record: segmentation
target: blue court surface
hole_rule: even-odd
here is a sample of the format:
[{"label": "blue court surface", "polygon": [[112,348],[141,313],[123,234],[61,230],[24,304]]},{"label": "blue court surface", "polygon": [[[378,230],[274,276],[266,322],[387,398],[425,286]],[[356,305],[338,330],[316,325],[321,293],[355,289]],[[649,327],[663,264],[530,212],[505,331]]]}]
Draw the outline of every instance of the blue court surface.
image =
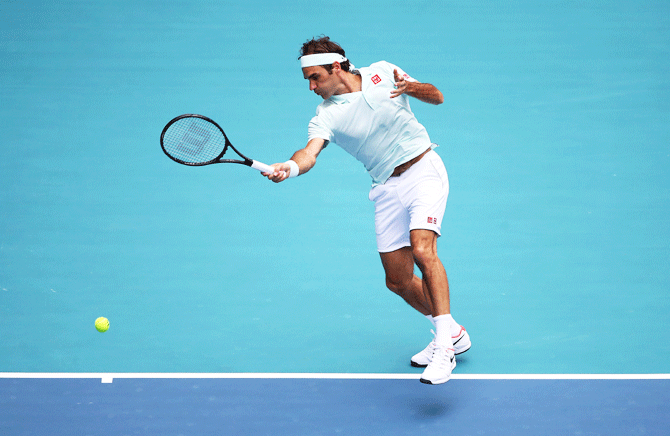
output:
[{"label": "blue court surface", "polygon": [[6,434],[95,435],[118,434],[164,435],[209,434],[299,435],[306,434],[372,434],[405,435],[425,434],[512,435],[562,434],[591,435],[665,435],[669,427],[668,404],[670,397],[670,380],[451,380],[445,387],[422,386],[415,380],[269,379],[183,379],[122,379],[106,385],[92,379],[22,380],[0,380],[4,399],[0,413],[0,428],[12,430]]},{"label": "blue court surface", "polygon": [[[670,352],[670,12],[668,1],[529,1],[359,2],[175,1],[2,1],[0,10],[0,434],[315,435],[343,434],[668,435]],[[435,84],[446,97],[439,107],[412,101],[412,109],[427,129],[450,174],[450,195],[438,249],[449,275],[453,316],[471,333],[473,348],[459,357],[453,380],[442,386],[422,386],[408,359],[431,341],[430,323],[385,288],[381,263],[376,252],[372,204],[367,198],[370,179],[361,165],[335,145],[328,146],[311,173],[275,186],[249,168],[231,164],[188,169],[169,160],[159,148],[162,126],[181,113],[199,113],[215,119],[240,151],[264,163],[283,162],[307,142],[307,125],[321,99],[309,91],[297,61],[301,43],[323,33],[332,37],[359,68],[382,59],[398,65],[417,80]],[[92,325],[99,315],[110,319],[110,330],[99,334]]]}]

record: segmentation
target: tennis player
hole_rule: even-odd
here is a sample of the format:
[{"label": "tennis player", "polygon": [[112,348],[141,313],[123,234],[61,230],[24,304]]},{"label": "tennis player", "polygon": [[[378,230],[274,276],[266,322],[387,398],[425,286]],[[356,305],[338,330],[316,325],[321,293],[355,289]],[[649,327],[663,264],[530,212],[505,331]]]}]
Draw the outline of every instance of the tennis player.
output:
[{"label": "tennis player", "polygon": [[[447,172],[424,126],[418,122],[410,108],[409,96],[434,105],[443,103],[443,94],[433,85],[416,81],[400,68],[385,61],[375,63],[365,68],[355,69],[345,56],[345,51],[328,37],[309,40],[302,46],[300,60],[304,78],[309,81],[309,88],[323,99],[309,125],[307,146],[293,154],[289,161],[272,165],[276,172],[263,174],[275,183],[306,173],[313,168],[320,153],[332,141],[364,164],[373,181],[369,197],[375,204],[375,223],[378,249],[385,272],[387,287],[434,323],[434,339],[424,350],[411,358],[412,366],[425,368],[420,381],[429,385],[447,382],[456,364],[455,355],[467,351],[471,344],[468,332],[451,317],[448,278],[437,252],[437,242],[446,205],[449,188]],[[422,279],[414,274],[415,263],[421,272]]]}]

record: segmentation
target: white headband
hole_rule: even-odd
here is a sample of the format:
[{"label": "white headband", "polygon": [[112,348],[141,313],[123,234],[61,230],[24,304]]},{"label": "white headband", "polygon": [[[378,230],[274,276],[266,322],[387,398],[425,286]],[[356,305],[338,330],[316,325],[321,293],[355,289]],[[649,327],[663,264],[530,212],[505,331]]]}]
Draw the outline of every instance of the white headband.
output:
[{"label": "white headband", "polygon": [[[334,62],[339,62],[340,64],[348,60],[347,58],[337,53],[321,53],[317,54],[304,55],[300,57],[301,67],[302,68],[325,65],[330,65]],[[353,70],[353,65],[351,65],[351,69]]]}]

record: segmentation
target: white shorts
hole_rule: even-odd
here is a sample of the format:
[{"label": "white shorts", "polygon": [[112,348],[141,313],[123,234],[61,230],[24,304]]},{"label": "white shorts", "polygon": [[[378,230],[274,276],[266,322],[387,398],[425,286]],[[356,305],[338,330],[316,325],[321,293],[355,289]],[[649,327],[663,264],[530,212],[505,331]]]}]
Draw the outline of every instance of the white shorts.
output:
[{"label": "white shorts", "polygon": [[410,246],[410,230],[423,229],[431,230],[440,235],[441,225],[445,210],[449,191],[448,175],[442,160],[435,151],[431,150],[420,160],[399,176],[390,178],[385,184],[373,187],[370,192],[369,199],[375,202],[375,223],[378,251],[382,253],[394,251],[403,247]]}]

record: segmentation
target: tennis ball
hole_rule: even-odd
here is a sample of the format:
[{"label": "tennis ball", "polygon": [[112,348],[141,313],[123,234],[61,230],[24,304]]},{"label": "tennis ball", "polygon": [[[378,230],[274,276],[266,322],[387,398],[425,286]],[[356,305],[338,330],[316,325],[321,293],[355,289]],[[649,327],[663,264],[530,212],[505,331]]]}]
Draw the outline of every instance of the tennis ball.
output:
[{"label": "tennis ball", "polygon": [[106,332],[109,328],[110,325],[108,319],[104,317],[100,317],[95,320],[95,328],[100,332]]}]

